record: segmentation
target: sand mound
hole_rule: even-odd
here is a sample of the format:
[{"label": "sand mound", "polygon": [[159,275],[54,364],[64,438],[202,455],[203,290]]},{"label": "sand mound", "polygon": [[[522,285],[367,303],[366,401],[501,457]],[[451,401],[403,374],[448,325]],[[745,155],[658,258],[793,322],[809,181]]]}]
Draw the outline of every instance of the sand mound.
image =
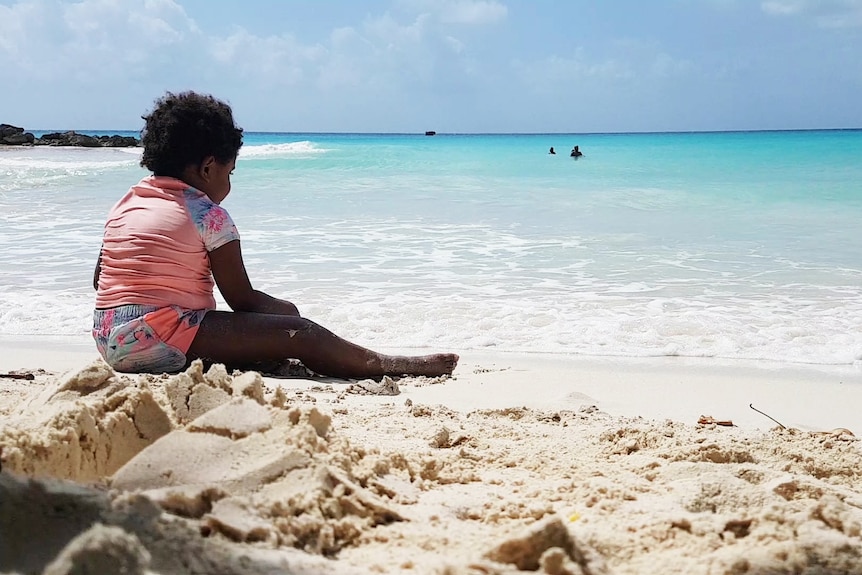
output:
[{"label": "sand mound", "polygon": [[0,444],[3,448],[3,466],[10,471],[34,477],[45,476],[83,481],[95,481],[112,474],[142,450],[174,429],[223,404],[238,398],[246,398],[261,405],[264,401],[262,379],[258,373],[250,372],[231,377],[221,365],[215,365],[204,375],[201,362],[196,362],[185,372],[167,379],[142,376],[135,380],[117,374],[99,359],[79,370],[70,372],[50,382],[34,397],[23,403],[20,412],[5,418],[0,426]]},{"label": "sand mound", "polygon": [[50,385],[20,418],[0,431],[6,469],[29,476],[49,476],[83,481],[106,480],[114,490],[145,492],[168,512],[201,521],[200,529],[239,542],[264,541],[275,547],[295,547],[317,554],[332,555],[358,538],[367,528],[403,519],[385,491],[377,492],[366,471],[360,480],[352,469],[364,456],[342,438],[330,437],[331,419],[314,407],[301,409],[287,405],[284,393],[272,393],[268,404],[262,378],[255,372],[228,374],[222,365],[214,365],[205,373],[197,361],[186,372],[170,377],[141,377],[136,382],[118,375],[102,362],[97,362]]},{"label": "sand mound", "polygon": [[111,493],[56,480],[25,480],[2,472],[0,476],[0,572],[42,573],[52,575],[129,573],[209,575],[215,573],[230,575],[273,575],[278,573],[311,574],[357,573],[346,566],[339,565],[292,550],[269,550],[237,545],[222,538],[205,538],[196,524],[164,514],[146,497]]},{"label": "sand mound", "polygon": [[0,428],[0,443],[3,447],[3,469],[31,476],[47,476],[84,481],[94,481],[113,473],[142,449],[171,430],[171,422],[146,385],[133,383],[126,379],[119,379],[107,365],[99,360],[79,372],[68,374],[49,386],[21,412],[5,420]]},{"label": "sand mound", "polygon": [[351,472],[351,462],[360,457],[344,440],[329,440],[330,419],[315,408],[282,410],[264,407],[249,399],[240,399],[225,403],[156,441],[124,466],[111,479],[111,487],[124,490],[142,490],[171,512],[201,518],[205,532],[219,534],[238,542],[266,541],[275,546],[296,547],[314,553],[331,555],[354,540],[369,526],[400,520],[401,516],[384,498],[360,485]]},{"label": "sand mound", "polygon": [[792,572],[862,574],[862,452],[856,439],[842,434],[819,434],[789,430],[761,431],[611,417],[589,406],[576,412],[511,408],[458,413],[445,407],[409,404],[405,407],[387,405],[371,412],[352,410],[350,419],[338,418],[340,431],[365,445],[387,445],[378,456],[389,462],[388,475],[377,478],[392,490],[407,521],[382,526],[339,554],[340,559],[387,570],[387,564],[429,572],[465,573],[508,573],[523,570],[551,573],[783,573]]},{"label": "sand mound", "polygon": [[[221,365],[204,372],[200,363],[175,376],[124,378],[97,363],[52,383],[33,396],[0,432],[7,468],[24,473],[98,479],[111,491],[0,475],[0,571],[71,573],[88,565],[131,572],[256,574],[344,572],[354,565],[360,572],[401,572],[477,575],[529,572],[581,575],[661,573],[735,574],[810,573],[862,575],[862,452],[859,441],[847,434],[757,430],[612,417],[588,405],[576,411],[509,408],[460,412],[443,406],[336,391],[271,387],[254,372],[228,374]],[[401,394],[410,395],[416,387],[401,380]]]},{"label": "sand mound", "polygon": [[122,573],[126,575],[143,575],[150,561],[150,555],[135,536],[119,528],[106,526],[97,523],[69,543],[55,560],[45,568],[43,575],[73,575],[89,573]]}]

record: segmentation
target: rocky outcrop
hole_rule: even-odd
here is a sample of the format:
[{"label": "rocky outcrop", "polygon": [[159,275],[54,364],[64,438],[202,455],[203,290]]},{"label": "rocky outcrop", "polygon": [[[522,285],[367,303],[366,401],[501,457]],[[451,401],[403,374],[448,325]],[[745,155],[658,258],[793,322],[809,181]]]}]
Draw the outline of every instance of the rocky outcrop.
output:
[{"label": "rocky outcrop", "polygon": [[0,145],[20,146],[25,145],[73,146],[80,147],[135,147],[140,145],[140,140],[134,137],[115,135],[92,136],[78,133],[74,131],[47,133],[37,138],[30,132],[26,132],[23,128],[5,124],[0,124]]},{"label": "rocky outcrop", "polygon": [[0,144],[11,145],[21,145],[34,144],[35,138],[33,134],[28,132],[24,132],[25,129],[6,124],[0,124]]}]

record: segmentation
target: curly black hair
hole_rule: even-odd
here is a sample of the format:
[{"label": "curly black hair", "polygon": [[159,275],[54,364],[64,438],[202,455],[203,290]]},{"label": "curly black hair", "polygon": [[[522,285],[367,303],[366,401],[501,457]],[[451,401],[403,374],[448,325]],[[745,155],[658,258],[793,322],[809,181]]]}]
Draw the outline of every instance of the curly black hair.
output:
[{"label": "curly black hair", "polygon": [[145,125],[141,133],[144,148],[140,165],[152,171],[154,175],[180,178],[184,169],[190,165],[199,165],[207,156],[212,156],[220,163],[225,164],[234,159],[242,145],[242,129],[235,125],[230,106],[212,96],[188,91],[177,94],[168,92],[156,101],[153,109],[148,115],[144,115]]}]

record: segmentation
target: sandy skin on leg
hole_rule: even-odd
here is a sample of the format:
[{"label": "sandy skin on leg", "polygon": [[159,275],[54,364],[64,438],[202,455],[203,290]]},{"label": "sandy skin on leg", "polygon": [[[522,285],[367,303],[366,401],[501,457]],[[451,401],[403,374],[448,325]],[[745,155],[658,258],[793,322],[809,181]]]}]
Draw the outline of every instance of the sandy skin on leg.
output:
[{"label": "sandy skin on leg", "polygon": [[212,311],[207,313],[187,354],[189,361],[197,358],[230,365],[241,365],[264,361],[276,361],[290,358],[297,359],[314,372],[323,375],[345,378],[358,378],[407,375],[439,376],[452,373],[459,359],[456,354],[444,353],[419,356],[398,356],[382,354],[362,347],[346,340],[308,319],[296,316],[243,312]]}]

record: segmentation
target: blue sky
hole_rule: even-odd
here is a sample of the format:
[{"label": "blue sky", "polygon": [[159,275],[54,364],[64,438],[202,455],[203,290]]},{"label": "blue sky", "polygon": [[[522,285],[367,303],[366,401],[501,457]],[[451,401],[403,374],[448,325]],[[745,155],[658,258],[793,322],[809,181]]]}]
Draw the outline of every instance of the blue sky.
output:
[{"label": "blue sky", "polygon": [[839,128],[862,128],[862,0],[142,0],[0,0],[0,121],[32,129],[140,129],[140,117],[163,92],[191,89],[210,93],[232,104],[238,123],[250,131],[403,132],[597,132]]}]

